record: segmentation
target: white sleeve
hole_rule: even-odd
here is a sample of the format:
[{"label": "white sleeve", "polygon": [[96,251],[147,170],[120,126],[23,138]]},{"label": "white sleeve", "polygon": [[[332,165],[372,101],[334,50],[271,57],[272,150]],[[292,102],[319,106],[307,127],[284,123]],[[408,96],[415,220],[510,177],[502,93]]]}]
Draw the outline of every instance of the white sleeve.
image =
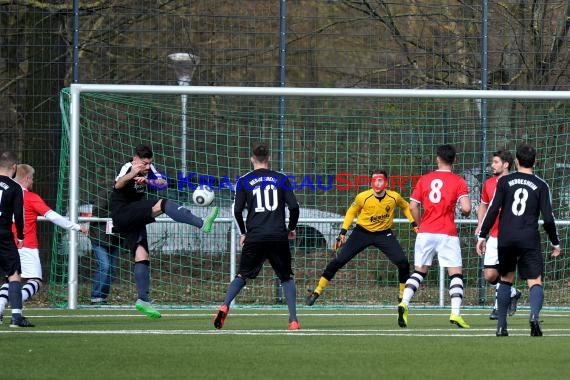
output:
[{"label": "white sleeve", "polygon": [[72,222],[68,219],[62,216],[56,212],[52,210],[49,210],[44,216],[51,222],[62,228],[70,230],[80,231],[81,228],[79,224],[76,224]]},{"label": "white sleeve", "polygon": [[153,164],[150,164],[150,169],[154,176],[158,179],[165,179],[164,177],[164,173],[157,171]]}]

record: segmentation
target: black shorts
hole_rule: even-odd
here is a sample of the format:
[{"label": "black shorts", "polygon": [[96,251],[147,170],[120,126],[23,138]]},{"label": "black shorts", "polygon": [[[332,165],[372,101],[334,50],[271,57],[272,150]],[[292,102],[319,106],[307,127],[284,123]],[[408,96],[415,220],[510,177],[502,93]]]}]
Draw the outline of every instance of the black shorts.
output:
[{"label": "black shorts", "polygon": [[291,263],[291,253],[289,241],[278,241],[250,242],[246,241],[242,249],[240,260],[240,266],[238,274],[245,279],[253,279],[257,277],[266,259],[268,260],[279,279],[283,282],[290,280],[293,274]]},{"label": "black shorts", "polygon": [[499,273],[503,276],[518,269],[518,275],[521,280],[535,279],[542,276],[544,267],[544,259],[540,248],[522,248],[514,246],[498,246],[499,269]]},{"label": "black shorts", "polygon": [[11,276],[17,273],[22,274],[20,258],[18,250],[14,242],[14,237],[10,231],[10,234],[0,237],[0,268],[5,276]]},{"label": "black shorts", "polygon": [[357,225],[353,230],[351,234],[337,255],[337,259],[345,264],[366,248],[370,246],[374,246],[382,251],[392,263],[396,264],[409,262],[399,242],[391,229],[375,232],[368,231]]},{"label": "black shorts", "polygon": [[121,237],[125,238],[126,247],[133,256],[138,246],[142,246],[149,253],[146,225],[155,222],[155,218],[152,215],[152,207],[157,203],[158,199],[146,199],[128,204],[113,211],[112,217],[113,221],[114,231],[118,233]]},{"label": "black shorts", "polygon": [[133,231],[125,234],[120,234],[125,240],[125,246],[134,258],[138,246],[142,246],[146,251],[147,253],[151,253],[149,251],[147,235],[146,226],[137,231]]},{"label": "black shorts", "polygon": [[127,233],[141,230],[143,228],[148,224],[155,222],[155,218],[152,215],[152,208],[158,201],[158,199],[146,199],[127,204],[117,209],[113,210],[112,215],[114,230],[120,233]]}]

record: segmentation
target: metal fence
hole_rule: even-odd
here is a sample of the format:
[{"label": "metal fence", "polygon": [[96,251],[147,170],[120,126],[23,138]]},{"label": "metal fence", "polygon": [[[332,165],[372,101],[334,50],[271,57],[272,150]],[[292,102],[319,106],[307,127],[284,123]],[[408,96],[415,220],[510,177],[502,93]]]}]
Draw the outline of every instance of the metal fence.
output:
[{"label": "metal fence", "polygon": [[[567,69],[568,55],[569,4],[561,0],[537,3],[514,1],[440,1],[422,0],[407,2],[372,0],[287,1],[283,0],[169,0],[159,1],[140,0],[1,2],[0,10],[0,148],[15,150],[22,161],[36,167],[35,190],[55,206],[61,137],[58,95],[60,89],[74,82],[116,84],[185,84],[211,86],[282,86],[293,87],[487,89],[510,90],[568,90],[570,82]],[[198,56],[200,61],[189,81],[180,81],[170,55],[181,52]],[[49,261],[52,231],[51,224],[42,224],[40,230],[41,247]]]}]

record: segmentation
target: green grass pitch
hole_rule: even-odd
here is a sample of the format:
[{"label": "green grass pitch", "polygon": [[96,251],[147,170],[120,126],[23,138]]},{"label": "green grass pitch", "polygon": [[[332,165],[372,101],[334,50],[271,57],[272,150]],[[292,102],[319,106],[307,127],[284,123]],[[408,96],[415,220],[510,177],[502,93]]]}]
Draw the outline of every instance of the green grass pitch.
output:
[{"label": "green grass pitch", "polygon": [[570,365],[568,358],[570,330],[570,312],[566,310],[542,310],[544,336],[540,338],[529,337],[528,310],[520,309],[515,316],[509,318],[509,338],[495,338],[495,322],[488,319],[489,309],[464,309],[462,314],[472,329],[463,330],[448,324],[449,310],[418,308],[411,306],[408,328],[402,329],[397,326],[395,309],[356,308],[334,309],[300,307],[298,312],[301,331],[287,331],[287,312],[285,308],[233,308],[222,330],[214,330],[212,322],[216,307],[185,310],[164,310],[162,319],[152,320],[133,310],[121,309],[84,309],[78,310],[26,309],[26,315],[37,327],[28,329],[12,329],[5,322],[0,327],[0,340],[3,344],[1,367],[6,379],[324,379],[483,379],[490,378],[513,379],[566,379]]}]

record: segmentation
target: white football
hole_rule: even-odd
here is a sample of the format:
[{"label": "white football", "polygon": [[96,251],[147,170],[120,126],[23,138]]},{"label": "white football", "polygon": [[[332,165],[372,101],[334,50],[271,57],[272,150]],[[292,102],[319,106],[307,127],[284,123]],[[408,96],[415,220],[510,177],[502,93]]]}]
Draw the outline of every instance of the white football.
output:
[{"label": "white football", "polygon": [[195,204],[199,206],[205,207],[210,205],[213,201],[215,197],[214,191],[208,186],[204,185],[197,188],[193,193],[192,197]]}]

